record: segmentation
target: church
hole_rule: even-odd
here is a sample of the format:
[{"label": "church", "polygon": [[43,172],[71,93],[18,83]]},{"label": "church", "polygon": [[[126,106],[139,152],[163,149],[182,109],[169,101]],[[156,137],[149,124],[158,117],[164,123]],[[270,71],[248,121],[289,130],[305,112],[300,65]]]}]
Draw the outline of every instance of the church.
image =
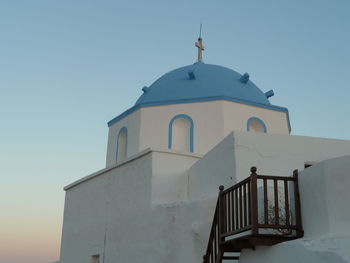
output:
[{"label": "church", "polygon": [[239,73],[226,67],[204,63],[202,57],[203,45],[200,37],[195,44],[198,50],[198,58],[195,63],[170,71],[162,76],[151,85],[142,88],[142,94],[134,105],[108,122],[108,142],[105,168],[68,185],[64,188],[66,192],[60,258],[60,263],[200,263],[239,262],[243,263],[350,262],[350,217],[349,200],[350,175],[348,167],[350,162],[350,141],[291,135],[288,108],[271,104],[269,98],[275,94],[273,90],[263,91],[253,83],[248,73]]}]

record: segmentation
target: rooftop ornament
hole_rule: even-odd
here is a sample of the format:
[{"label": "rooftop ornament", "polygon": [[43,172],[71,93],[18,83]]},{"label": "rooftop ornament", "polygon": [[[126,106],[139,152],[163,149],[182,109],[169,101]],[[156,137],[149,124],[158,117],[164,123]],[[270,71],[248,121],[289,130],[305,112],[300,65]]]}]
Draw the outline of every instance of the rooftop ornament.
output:
[{"label": "rooftop ornament", "polygon": [[244,73],[244,75],[242,75],[240,79],[239,79],[241,83],[245,84],[249,81],[249,77],[250,77],[248,73]]},{"label": "rooftop ornament", "polygon": [[273,95],[274,97],[274,91],[272,90],[268,90],[270,91],[265,92],[265,96],[268,98],[272,97]]},{"label": "rooftop ornament", "polygon": [[204,45],[203,47],[201,35],[202,24],[200,24],[200,32],[199,37],[197,42],[195,42],[195,45],[198,49],[198,57],[197,61],[200,62],[202,62],[202,52],[204,49]]},{"label": "rooftop ornament", "polygon": [[193,71],[188,71],[188,75],[190,80],[195,80],[195,75]]},{"label": "rooftop ornament", "polygon": [[148,92],[149,88],[150,87],[144,86],[142,89],[142,90],[144,93]]}]

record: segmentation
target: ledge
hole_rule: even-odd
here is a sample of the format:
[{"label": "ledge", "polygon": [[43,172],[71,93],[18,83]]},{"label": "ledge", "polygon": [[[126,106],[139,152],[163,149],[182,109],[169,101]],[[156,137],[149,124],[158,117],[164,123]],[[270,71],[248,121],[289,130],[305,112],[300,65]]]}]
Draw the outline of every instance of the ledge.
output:
[{"label": "ledge", "polygon": [[184,156],[197,158],[200,159],[204,156],[202,154],[187,152],[173,150],[167,149],[148,148],[136,154],[129,157],[124,161],[105,168],[98,171],[82,178],[64,187],[65,192],[66,191],[80,184],[96,177],[109,171],[124,165],[142,157],[153,152]]}]

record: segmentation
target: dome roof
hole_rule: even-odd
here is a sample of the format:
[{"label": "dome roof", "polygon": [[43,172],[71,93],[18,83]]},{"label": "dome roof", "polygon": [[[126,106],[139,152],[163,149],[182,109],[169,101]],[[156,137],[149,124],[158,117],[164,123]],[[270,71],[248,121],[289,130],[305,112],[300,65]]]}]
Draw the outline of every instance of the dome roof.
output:
[{"label": "dome roof", "polygon": [[254,106],[287,113],[289,109],[273,105],[269,102],[268,98],[274,95],[272,90],[264,93],[252,82],[249,79],[249,75],[246,73],[242,75],[230,69],[221,66],[197,62],[197,63],[176,69],[167,73],[154,82],[150,87],[145,87],[142,89],[144,93],[137,101],[134,106],[128,109],[108,122],[108,127],[138,109],[142,107],[176,104],[181,103],[191,103],[204,101],[223,100],[231,101]]},{"label": "dome roof", "polygon": [[262,92],[254,83],[249,80],[249,74],[242,75],[230,69],[221,66],[197,62],[197,63],[176,69],[167,73],[154,82],[150,87],[143,87],[144,94],[137,100],[135,106],[165,104],[214,100],[218,99],[222,99],[257,105],[271,105],[268,99],[268,95]]}]

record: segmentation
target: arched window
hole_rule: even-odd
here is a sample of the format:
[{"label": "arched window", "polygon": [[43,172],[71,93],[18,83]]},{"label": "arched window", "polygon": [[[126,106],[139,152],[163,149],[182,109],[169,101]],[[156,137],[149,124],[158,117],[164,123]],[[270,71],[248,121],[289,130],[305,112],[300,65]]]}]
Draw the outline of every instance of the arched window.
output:
[{"label": "arched window", "polygon": [[267,130],[266,126],[262,120],[256,117],[252,117],[248,119],[247,124],[247,131],[251,131],[255,132],[266,133],[267,131]]},{"label": "arched window", "polygon": [[124,127],[120,129],[117,140],[117,147],[116,160],[117,162],[121,162],[125,160],[127,155],[127,129],[128,128]]},{"label": "arched window", "polygon": [[179,114],[172,118],[169,124],[169,129],[168,148],[171,149],[182,151],[186,151],[193,152],[193,132],[194,128],[193,121],[188,115],[183,114]]}]

